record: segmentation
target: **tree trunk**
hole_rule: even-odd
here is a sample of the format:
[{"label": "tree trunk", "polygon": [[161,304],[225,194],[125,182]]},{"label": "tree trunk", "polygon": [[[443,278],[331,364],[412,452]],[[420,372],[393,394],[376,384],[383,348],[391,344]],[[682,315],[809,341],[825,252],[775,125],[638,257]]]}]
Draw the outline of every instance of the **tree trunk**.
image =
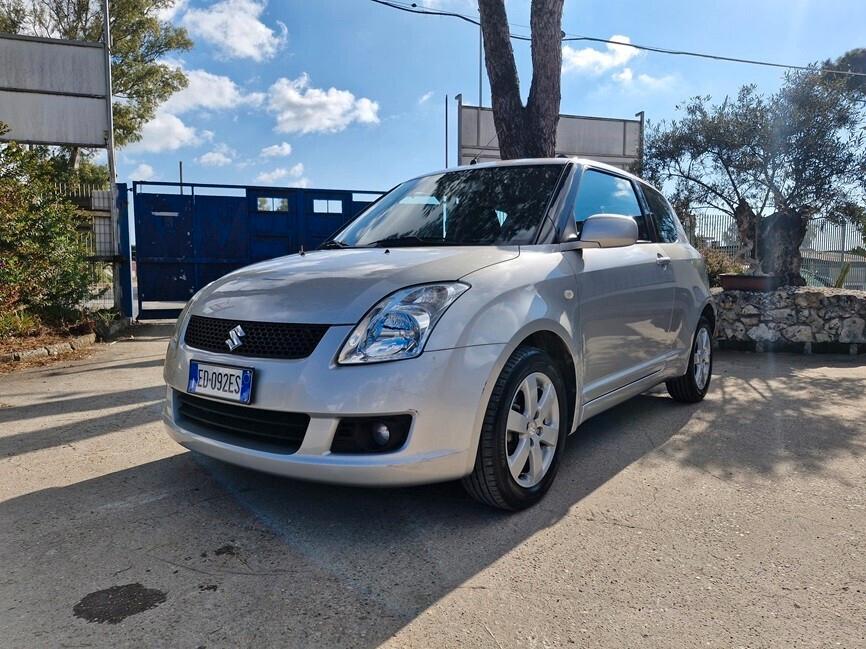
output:
[{"label": "tree trunk", "polygon": [[758,260],[758,255],[755,237],[758,225],[758,217],[745,199],[740,199],[734,211],[733,215],[735,220],[740,247],[736,255],[749,265],[749,270],[753,272],[760,270],[760,264]]},{"label": "tree trunk", "polygon": [[80,148],[76,146],[72,146],[69,150],[68,167],[69,172],[73,172],[78,166],[80,154]]},{"label": "tree trunk", "polygon": [[800,274],[802,257],[799,250],[807,232],[808,215],[802,210],[786,208],[760,220],[758,244],[758,257],[761,263],[761,270],[765,273],[782,277],[786,286],[805,286],[805,281]]},{"label": "tree trunk", "polygon": [[484,41],[485,63],[490,82],[494,120],[502,159],[533,157],[553,157],[555,153],[556,130],[559,117],[561,66],[561,19],[564,0],[533,0],[531,10],[533,76],[526,108],[522,103],[518,76],[512,48],[504,0],[479,0],[479,10]]}]

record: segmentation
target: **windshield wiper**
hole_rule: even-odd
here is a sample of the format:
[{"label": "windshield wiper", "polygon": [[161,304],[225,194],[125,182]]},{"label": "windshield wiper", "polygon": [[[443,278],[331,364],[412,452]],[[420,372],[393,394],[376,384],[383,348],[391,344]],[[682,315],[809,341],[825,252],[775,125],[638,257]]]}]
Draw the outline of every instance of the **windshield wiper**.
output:
[{"label": "windshield wiper", "polygon": [[408,247],[414,246],[439,245],[445,245],[445,240],[438,238],[424,238],[414,235],[401,236],[381,239],[365,245],[368,247],[399,247],[403,246]]},{"label": "windshield wiper", "polygon": [[318,247],[321,249],[341,249],[350,248],[353,247],[339,240],[332,239],[323,243]]}]

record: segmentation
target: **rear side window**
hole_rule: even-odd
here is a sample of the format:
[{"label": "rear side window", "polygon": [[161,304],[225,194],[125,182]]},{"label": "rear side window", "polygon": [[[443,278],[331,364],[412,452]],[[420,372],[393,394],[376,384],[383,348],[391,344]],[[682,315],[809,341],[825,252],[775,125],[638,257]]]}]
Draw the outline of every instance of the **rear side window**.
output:
[{"label": "rear side window", "polygon": [[582,224],[588,217],[597,214],[614,214],[632,217],[637,221],[640,240],[650,240],[649,233],[636,195],[632,183],[624,178],[590,169],[586,169],[581,177],[574,208],[574,218],[578,232],[580,232]]},{"label": "rear side window", "polygon": [[677,225],[677,218],[671,206],[661,193],[651,187],[644,185],[643,188],[644,195],[650,208],[659,236],[661,242],[676,242],[678,239],[679,229]]}]

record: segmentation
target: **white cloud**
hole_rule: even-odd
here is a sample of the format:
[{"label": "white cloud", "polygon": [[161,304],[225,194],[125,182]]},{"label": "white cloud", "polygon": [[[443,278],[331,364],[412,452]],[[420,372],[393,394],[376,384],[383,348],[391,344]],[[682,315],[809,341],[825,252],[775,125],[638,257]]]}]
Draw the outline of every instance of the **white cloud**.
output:
[{"label": "white cloud", "polygon": [[287,38],[287,29],[284,23],[277,21],[277,28],[270,28],[259,19],[266,6],[266,1],[257,2],[253,0],[221,0],[204,9],[190,9],[184,15],[181,22],[194,37],[199,37],[217,47],[220,55],[226,58],[244,58],[259,62],[271,59],[285,43]]},{"label": "white cloud", "polygon": [[284,141],[279,144],[272,145],[262,148],[260,155],[263,157],[286,157],[291,155],[292,149],[291,145]]},{"label": "white cloud", "polygon": [[425,93],[418,99],[418,104],[421,105],[425,104],[433,95],[433,91],[429,91]]},{"label": "white cloud", "polygon": [[172,114],[159,111],[153,119],[143,125],[141,133],[142,139],[128,146],[126,150],[153,152],[171,151],[188,146],[196,145],[207,139],[209,132],[198,132],[194,127],[188,126],[179,118]]},{"label": "white cloud", "polygon": [[640,74],[638,77],[638,81],[645,86],[654,89],[668,88],[675,80],[674,75],[667,75],[660,77],[656,77],[646,74]]},{"label": "white cloud", "polygon": [[631,69],[627,67],[612,75],[612,77],[614,80],[624,84],[628,84],[632,82],[633,78],[633,73]]},{"label": "white cloud", "polygon": [[674,81],[673,75],[667,75],[660,77],[656,77],[643,73],[639,74],[635,76],[631,68],[625,67],[620,71],[612,75],[613,79],[624,87],[645,88],[645,89],[658,90],[669,87]]},{"label": "white cloud", "polygon": [[[276,168],[271,171],[259,173],[256,179],[260,182],[267,183],[272,183],[282,179],[291,178],[296,179],[296,181],[310,182],[306,178],[302,178],[304,173],[304,164],[298,163],[289,168],[281,167]],[[309,186],[307,185],[299,185],[295,184],[289,186]]]},{"label": "white cloud", "polygon": [[233,80],[226,76],[213,74],[202,69],[184,70],[188,80],[187,87],[172,95],[163,105],[162,110],[174,114],[179,114],[196,109],[213,110],[220,110],[234,108],[244,105],[255,106],[261,105],[264,100],[264,93],[253,93],[245,94]]},{"label": "white cloud", "polygon": [[214,149],[196,158],[196,161],[203,166],[225,166],[232,163],[237,153],[225,144],[220,143],[215,146]]},{"label": "white cloud", "polygon": [[347,90],[339,90],[333,87],[326,90],[310,87],[310,80],[308,74],[304,73],[296,79],[279,78],[269,89],[268,110],[276,115],[276,131],[289,133],[336,132],[342,131],[352,122],[367,123],[378,123],[378,103],[367,98],[356,98],[354,94]]},{"label": "white cloud", "polygon": [[290,181],[285,186],[296,188],[307,188],[311,186],[311,182],[308,177],[303,177],[298,179]]},{"label": "white cloud", "polygon": [[155,175],[153,167],[145,163],[141,163],[133,169],[129,176],[130,180],[141,181],[147,181],[153,179]]},{"label": "white cloud", "polygon": [[161,21],[172,22],[177,15],[186,8],[189,0],[176,0],[171,5],[158,9],[155,15]]},{"label": "white cloud", "polygon": [[[578,49],[573,48],[567,45],[563,46],[562,54],[563,58],[563,71],[571,71],[588,72],[592,74],[600,74],[611,69],[622,67],[635,57],[639,55],[640,51],[632,47],[611,43],[607,43],[604,51],[595,49],[590,47]],[[609,39],[618,43],[631,43],[630,37],[621,35],[614,35]]]}]

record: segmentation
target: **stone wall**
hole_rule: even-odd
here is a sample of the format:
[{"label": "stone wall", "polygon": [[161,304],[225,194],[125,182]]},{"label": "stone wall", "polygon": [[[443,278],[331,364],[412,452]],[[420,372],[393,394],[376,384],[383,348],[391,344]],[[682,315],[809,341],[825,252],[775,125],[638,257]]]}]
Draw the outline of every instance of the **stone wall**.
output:
[{"label": "stone wall", "polygon": [[866,353],[866,292],[842,289],[803,287],[787,287],[771,292],[727,291],[713,290],[718,316],[717,339],[722,347],[767,351],[777,349],[808,352]]}]

